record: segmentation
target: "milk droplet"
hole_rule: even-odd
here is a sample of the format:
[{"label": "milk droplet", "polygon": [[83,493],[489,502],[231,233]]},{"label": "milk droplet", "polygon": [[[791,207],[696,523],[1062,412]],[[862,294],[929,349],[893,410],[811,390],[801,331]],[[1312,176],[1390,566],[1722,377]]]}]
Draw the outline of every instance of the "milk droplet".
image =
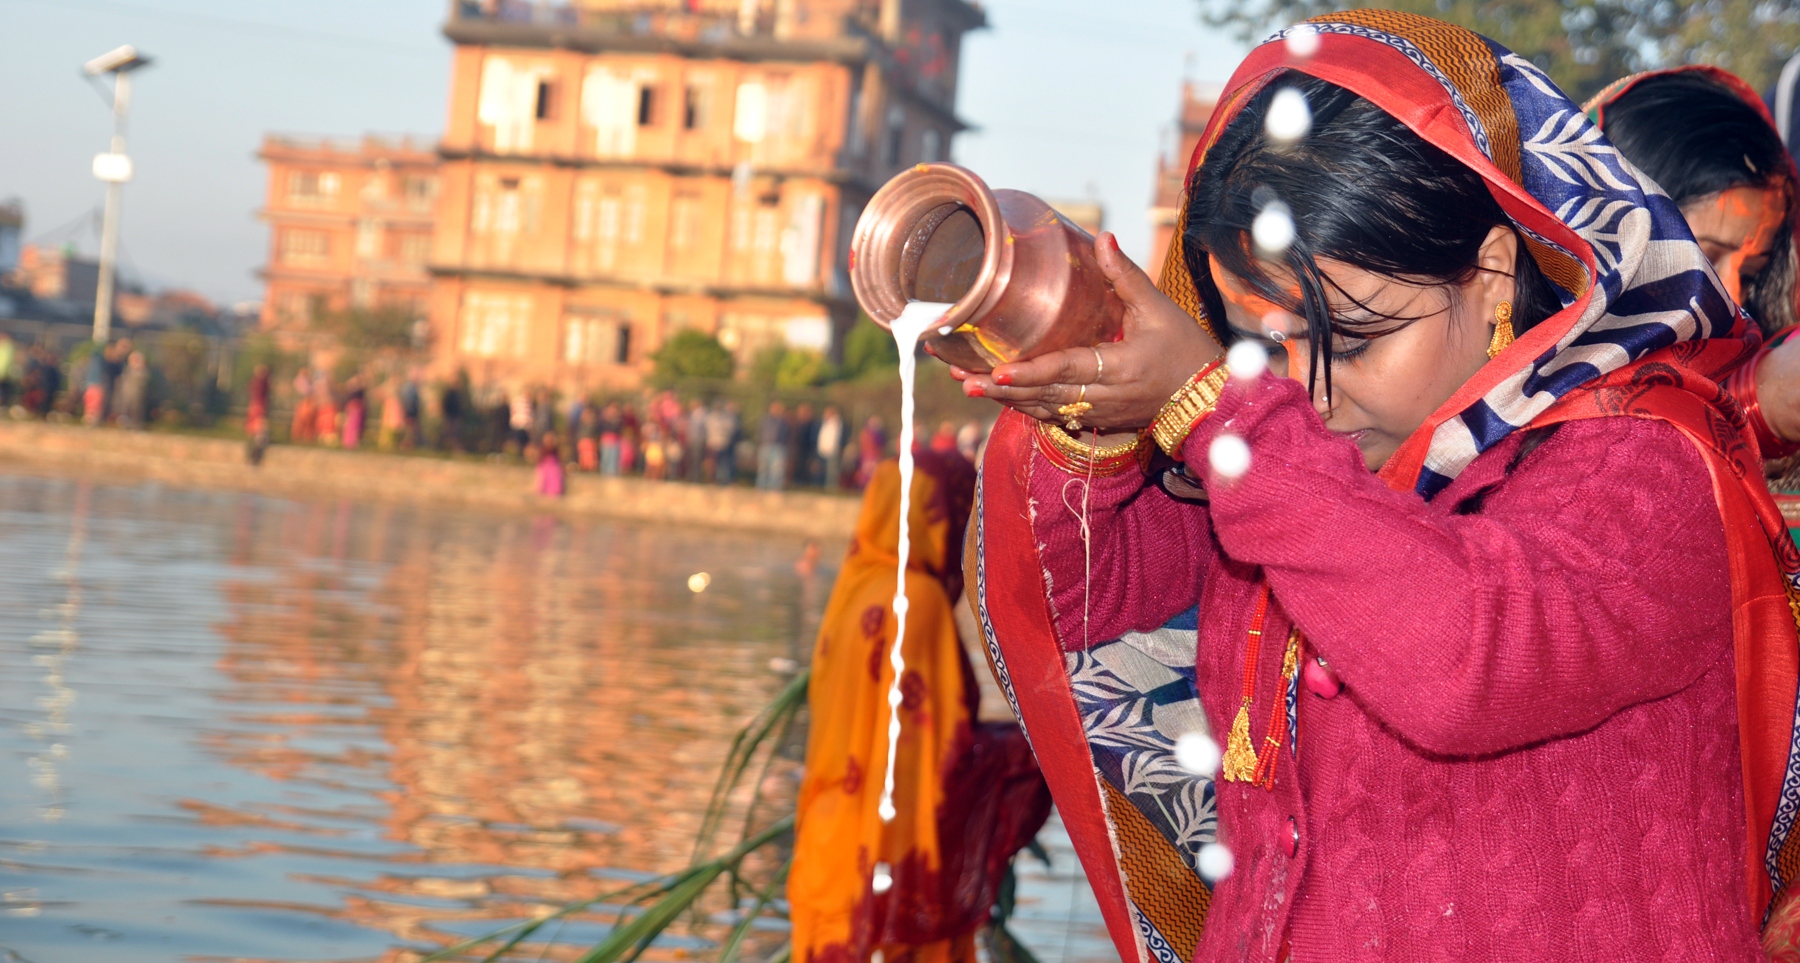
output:
[{"label": "milk droplet", "polygon": [[1227,353],[1226,362],[1231,378],[1244,381],[1253,380],[1267,370],[1269,358],[1268,352],[1259,342],[1248,340],[1237,342]]},{"label": "milk droplet", "polygon": [[1175,744],[1175,757],[1178,764],[1185,770],[1195,775],[1211,777],[1217,772],[1221,759],[1221,751],[1218,745],[1204,733],[1190,732],[1179,737]]},{"label": "milk droplet", "polygon": [[1297,142],[1305,137],[1310,131],[1312,116],[1306,97],[1296,88],[1288,87],[1280,90],[1273,96],[1265,118],[1265,130],[1272,140],[1284,144]]},{"label": "milk droplet", "polygon": [[1289,30],[1285,42],[1288,52],[1293,56],[1299,58],[1309,58],[1318,51],[1320,44],[1320,36],[1316,27],[1310,24],[1299,24]]},{"label": "milk droplet", "polygon": [[871,888],[875,894],[882,894],[891,889],[893,881],[890,864],[882,863],[877,863],[872,873]]},{"label": "milk droplet", "polygon": [[894,804],[889,800],[883,800],[878,807],[878,814],[882,822],[891,822],[897,817],[897,810]]},{"label": "milk droplet", "polygon": [[1233,870],[1235,863],[1234,856],[1230,849],[1222,844],[1214,842],[1203,846],[1198,856],[1198,867],[1202,876],[1210,882],[1217,882],[1229,876]]},{"label": "milk droplet", "polygon": [[690,576],[687,581],[687,586],[690,591],[697,594],[703,592],[709,587],[711,580],[710,574],[705,572],[699,572]]},{"label": "milk droplet", "polygon": [[1284,254],[1295,240],[1296,230],[1289,208],[1283,203],[1276,201],[1270,203],[1257,215],[1252,224],[1252,236],[1259,253],[1265,256],[1278,257]]},{"label": "milk droplet", "polygon": [[1243,439],[1235,435],[1227,434],[1219,434],[1209,446],[1208,455],[1209,463],[1213,471],[1223,478],[1229,480],[1239,478],[1245,474],[1250,466],[1251,456],[1249,447]]}]

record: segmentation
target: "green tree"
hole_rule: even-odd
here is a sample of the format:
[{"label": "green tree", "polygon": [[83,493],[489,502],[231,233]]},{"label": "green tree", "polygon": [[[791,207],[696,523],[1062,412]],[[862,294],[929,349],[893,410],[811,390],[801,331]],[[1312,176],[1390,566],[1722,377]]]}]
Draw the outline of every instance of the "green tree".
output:
[{"label": "green tree", "polygon": [[[1679,64],[1708,63],[1734,71],[1761,91],[1771,86],[1783,63],[1800,48],[1800,3],[1795,0],[1382,0],[1381,7],[1439,18],[1480,32],[1539,65],[1577,101],[1584,101],[1615,79],[1640,70]],[[1197,0],[1204,23],[1232,29],[1245,42],[1260,40],[1272,29],[1344,8],[1344,3],[1324,0]]]},{"label": "green tree", "polygon": [[383,306],[372,308],[353,308],[319,314],[314,319],[314,328],[331,336],[344,348],[353,354],[370,355],[386,352],[408,352],[419,346],[414,341],[419,318],[411,309],[400,306]]},{"label": "green tree", "polygon": [[709,378],[722,379],[731,377],[734,369],[734,360],[730,352],[712,335],[690,329],[678,332],[657,351],[652,356],[655,377],[662,382],[683,378]]},{"label": "green tree", "polygon": [[843,353],[843,374],[846,379],[884,378],[897,373],[899,361],[898,349],[893,335],[863,314],[845,337]]}]

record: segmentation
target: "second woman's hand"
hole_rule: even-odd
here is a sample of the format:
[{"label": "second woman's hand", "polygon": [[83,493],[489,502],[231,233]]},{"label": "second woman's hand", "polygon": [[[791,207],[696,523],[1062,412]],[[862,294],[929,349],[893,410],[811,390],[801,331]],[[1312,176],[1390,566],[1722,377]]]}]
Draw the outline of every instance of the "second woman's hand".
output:
[{"label": "second woman's hand", "polygon": [[986,375],[955,370],[969,397],[988,397],[1042,421],[1061,423],[1067,420],[1057,409],[1082,399],[1093,408],[1080,416],[1081,425],[1106,429],[1140,428],[1150,424],[1165,403],[1194,374],[1219,357],[1223,349],[1194,318],[1163,294],[1140,268],[1124,256],[1111,232],[1103,232],[1094,242],[1099,265],[1126,307],[1122,340],[1095,348],[1072,348],[997,367]]}]

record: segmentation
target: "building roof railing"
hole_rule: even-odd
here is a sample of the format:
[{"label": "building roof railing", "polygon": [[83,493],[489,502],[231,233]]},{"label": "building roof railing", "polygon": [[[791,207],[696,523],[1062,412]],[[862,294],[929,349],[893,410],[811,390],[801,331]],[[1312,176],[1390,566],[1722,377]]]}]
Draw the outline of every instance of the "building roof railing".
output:
[{"label": "building roof railing", "polygon": [[371,159],[378,158],[401,159],[423,163],[436,162],[438,138],[411,134],[367,134],[359,138],[349,138],[279,133],[270,133],[265,136],[258,155],[267,158],[273,155],[326,155],[341,159],[364,158]]}]

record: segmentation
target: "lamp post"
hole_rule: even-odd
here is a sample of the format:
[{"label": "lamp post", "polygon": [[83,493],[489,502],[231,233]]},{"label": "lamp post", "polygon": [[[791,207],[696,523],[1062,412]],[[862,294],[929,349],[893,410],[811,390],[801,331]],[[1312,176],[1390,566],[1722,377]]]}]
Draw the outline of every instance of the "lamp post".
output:
[{"label": "lamp post", "polygon": [[131,73],[151,62],[149,58],[141,55],[130,45],[123,45],[84,64],[83,70],[90,78],[110,73],[114,78],[113,107],[113,133],[109,152],[96,155],[92,168],[95,177],[107,184],[94,320],[93,338],[97,343],[104,344],[109,340],[115,282],[119,211],[122,185],[131,179],[134,166],[125,151],[125,132],[131,92]]}]

